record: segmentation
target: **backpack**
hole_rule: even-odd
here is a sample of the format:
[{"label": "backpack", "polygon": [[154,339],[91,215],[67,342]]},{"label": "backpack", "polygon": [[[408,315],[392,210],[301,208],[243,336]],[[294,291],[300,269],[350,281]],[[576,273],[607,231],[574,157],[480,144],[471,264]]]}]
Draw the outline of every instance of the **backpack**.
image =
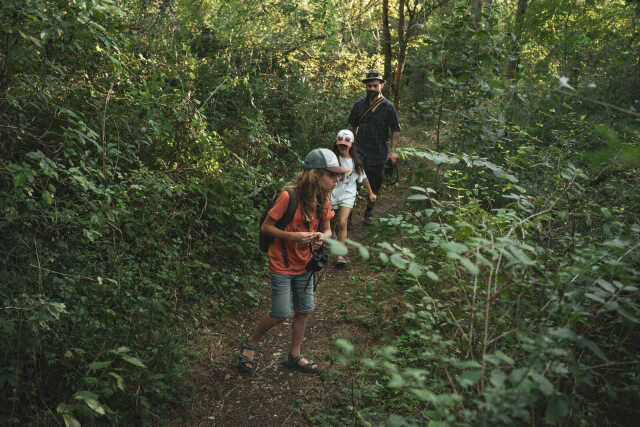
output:
[{"label": "backpack", "polygon": [[[296,191],[293,189],[288,189],[286,190],[289,195],[289,203],[286,211],[281,219],[276,222],[276,227],[282,230],[291,222],[296,212],[298,203]],[[261,228],[266,217],[280,195],[282,193],[278,193],[268,205],[261,216],[259,224],[259,247],[262,252],[267,252],[270,245],[274,238],[262,232]]]},{"label": "backpack", "polygon": [[[289,203],[283,216],[275,224],[277,228],[284,230],[286,227],[293,219],[298,206],[298,198],[295,189],[288,189],[286,190],[289,195]],[[261,227],[266,217],[280,195],[279,192],[269,204],[261,216],[259,224],[259,247],[262,252],[267,252],[271,243],[274,238],[262,232]],[[282,239],[282,247],[283,259],[286,267],[288,268],[289,264],[285,241]],[[318,229],[321,229],[321,207],[318,205]]]}]

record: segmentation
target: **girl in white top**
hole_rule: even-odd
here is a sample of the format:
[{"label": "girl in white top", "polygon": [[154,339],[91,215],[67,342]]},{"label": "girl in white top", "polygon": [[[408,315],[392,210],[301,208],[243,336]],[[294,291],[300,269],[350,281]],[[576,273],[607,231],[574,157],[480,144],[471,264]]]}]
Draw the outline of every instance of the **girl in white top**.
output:
[{"label": "girl in white top", "polygon": [[[345,244],[347,236],[347,224],[349,216],[354,206],[357,194],[357,183],[364,183],[368,191],[370,201],[375,203],[377,196],[373,193],[369,182],[364,171],[364,166],[360,160],[354,145],[354,135],[350,130],[345,129],[338,132],[333,149],[337,156],[341,167],[347,169],[346,173],[340,177],[338,182],[331,195],[331,204],[336,212],[335,221],[338,239],[341,243]],[[338,256],[336,261],[338,265],[344,265],[347,261],[344,256]]]}]

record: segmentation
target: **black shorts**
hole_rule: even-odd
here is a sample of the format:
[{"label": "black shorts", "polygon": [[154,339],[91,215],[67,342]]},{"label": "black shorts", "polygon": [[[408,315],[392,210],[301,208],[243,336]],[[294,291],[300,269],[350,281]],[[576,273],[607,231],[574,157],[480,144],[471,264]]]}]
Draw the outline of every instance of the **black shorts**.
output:
[{"label": "black shorts", "polygon": [[374,194],[378,195],[384,180],[384,164],[379,165],[365,166],[365,173],[369,181],[372,190]]}]

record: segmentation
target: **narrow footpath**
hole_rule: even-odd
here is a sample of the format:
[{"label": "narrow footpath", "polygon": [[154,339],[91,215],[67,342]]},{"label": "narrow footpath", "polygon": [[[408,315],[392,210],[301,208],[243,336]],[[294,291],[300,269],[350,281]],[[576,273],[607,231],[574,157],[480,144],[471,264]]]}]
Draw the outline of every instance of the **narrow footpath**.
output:
[{"label": "narrow footpath", "polygon": [[[259,318],[269,311],[269,298],[268,277],[259,278],[264,282],[257,305],[245,312],[230,316],[223,322],[217,323],[214,330],[203,330],[196,345],[209,356],[192,367],[197,399],[181,426],[219,426],[223,427],[254,426],[310,426],[314,415],[333,407],[340,392],[348,382],[347,369],[331,361],[331,354],[336,352],[335,341],[339,338],[347,339],[363,352],[380,344],[382,319],[390,311],[384,302],[376,304],[374,309],[369,303],[373,284],[388,277],[389,269],[375,267],[380,262],[362,260],[355,249],[350,249],[350,264],[343,268],[336,268],[334,257],[321,273],[316,299],[316,310],[309,322],[302,350],[305,356],[317,362],[323,371],[321,375],[311,375],[290,371],[279,364],[285,359],[290,338],[290,321],[277,326],[267,333],[256,352],[257,370],[253,376],[240,373],[236,367],[239,344],[244,336],[250,333]],[[405,200],[401,185],[393,187],[385,186],[376,207],[376,218],[398,210]],[[370,245],[370,228],[362,224],[364,200],[360,200],[354,211],[349,238]]]}]

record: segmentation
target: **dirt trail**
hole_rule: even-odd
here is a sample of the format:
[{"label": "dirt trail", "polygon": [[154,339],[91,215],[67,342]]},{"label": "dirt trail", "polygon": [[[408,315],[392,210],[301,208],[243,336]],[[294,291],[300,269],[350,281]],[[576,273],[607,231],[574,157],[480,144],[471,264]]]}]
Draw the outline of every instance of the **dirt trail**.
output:
[{"label": "dirt trail", "polygon": [[[270,290],[265,276],[258,304],[247,312],[232,316],[216,325],[216,329],[203,332],[197,343],[208,355],[208,360],[200,361],[194,368],[194,378],[198,399],[182,426],[311,426],[311,416],[331,406],[337,394],[345,385],[345,378],[327,373],[341,368],[329,360],[329,355],[335,351],[336,338],[346,338],[362,350],[377,344],[376,337],[364,323],[353,321],[344,307],[358,287],[369,281],[370,266],[351,251],[350,265],[343,269],[337,269],[332,260],[325,270],[316,295],[316,310],[309,321],[302,350],[304,355],[318,362],[323,371],[323,375],[310,375],[290,371],[279,364],[286,358],[291,329],[289,321],[270,330],[262,341],[256,354],[257,370],[253,376],[240,373],[236,367],[239,343],[255,326],[258,319],[268,312],[270,303]],[[376,207],[376,216],[381,216],[398,209],[404,200],[398,188],[385,187]],[[366,243],[368,231],[362,223],[362,210],[365,203],[362,199],[355,209],[349,238]]]}]

